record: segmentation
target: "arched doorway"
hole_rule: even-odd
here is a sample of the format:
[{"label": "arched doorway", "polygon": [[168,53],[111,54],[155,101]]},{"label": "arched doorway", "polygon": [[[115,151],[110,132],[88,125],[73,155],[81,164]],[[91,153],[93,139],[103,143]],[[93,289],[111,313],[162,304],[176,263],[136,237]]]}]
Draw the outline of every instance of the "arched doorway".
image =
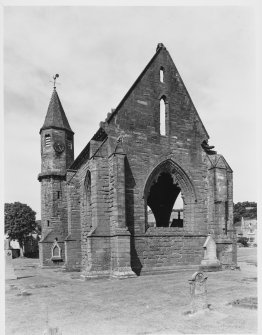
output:
[{"label": "arched doorway", "polygon": [[170,227],[170,219],[173,207],[179,194],[181,190],[177,183],[175,184],[173,183],[173,179],[170,173],[164,172],[158,176],[156,181],[150,188],[147,200],[147,204],[150,208],[154,216],[155,220],[156,227]]},{"label": "arched doorway", "polygon": [[176,227],[183,228],[185,224],[192,223],[192,219],[194,214],[196,199],[194,188],[190,179],[183,169],[171,159],[168,159],[160,164],[153,170],[148,179],[145,188],[144,195],[146,211],[146,227]]}]

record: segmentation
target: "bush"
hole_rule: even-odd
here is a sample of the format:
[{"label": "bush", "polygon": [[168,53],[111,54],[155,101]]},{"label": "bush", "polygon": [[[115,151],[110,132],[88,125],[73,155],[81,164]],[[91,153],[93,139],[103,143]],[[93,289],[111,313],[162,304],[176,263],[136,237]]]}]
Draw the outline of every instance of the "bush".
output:
[{"label": "bush", "polygon": [[246,237],[240,237],[237,242],[242,244],[244,247],[248,247],[249,246],[248,242],[248,238]]}]

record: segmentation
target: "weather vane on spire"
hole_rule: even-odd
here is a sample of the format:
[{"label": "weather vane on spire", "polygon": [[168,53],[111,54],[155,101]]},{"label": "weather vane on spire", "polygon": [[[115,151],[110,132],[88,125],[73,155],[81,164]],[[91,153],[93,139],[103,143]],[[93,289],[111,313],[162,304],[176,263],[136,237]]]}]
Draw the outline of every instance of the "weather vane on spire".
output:
[{"label": "weather vane on spire", "polygon": [[59,76],[59,74],[55,74],[53,77],[53,88],[56,89],[56,80]]}]

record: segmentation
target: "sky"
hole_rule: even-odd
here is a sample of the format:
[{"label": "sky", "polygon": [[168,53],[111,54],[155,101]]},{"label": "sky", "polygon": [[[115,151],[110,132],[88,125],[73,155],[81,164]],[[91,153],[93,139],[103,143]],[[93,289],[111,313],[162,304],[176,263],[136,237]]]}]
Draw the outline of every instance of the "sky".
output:
[{"label": "sky", "polygon": [[135,7],[49,6],[4,7],[3,65],[4,76],[4,202],[17,201],[28,204],[36,213],[40,220],[40,184],[37,179],[41,166],[39,130],[43,124],[52,92],[52,76],[58,72],[59,76],[57,91],[72,129],[75,133],[75,158],[79,154],[99,127],[99,122],[104,120],[111,108],[115,108],[154,54],[158,43],[164,43],[172,58],[179,72],[210,137],[209,144],[214,145],[217,151],[224,156],[234,172],[234,201],[257,201],[257,188],[256,87],[256,72],[255,51],[256,33],[254,8],[247,6],[182,6]]}]

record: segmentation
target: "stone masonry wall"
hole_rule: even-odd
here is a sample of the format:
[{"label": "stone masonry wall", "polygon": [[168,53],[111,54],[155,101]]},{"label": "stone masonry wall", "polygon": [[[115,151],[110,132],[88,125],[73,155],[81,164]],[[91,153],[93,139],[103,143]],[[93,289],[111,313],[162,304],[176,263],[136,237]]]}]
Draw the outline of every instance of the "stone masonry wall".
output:
[{"label": "stone masonry wall", "polygon": [[46,236],[49,231],[53,229],[52,224],[52,218],[58,218],[62,221],[61,231],[64,238],[66,237],[68,232],[67,223],[67,204],[66,185],[66,181],[58,177],[54,176],[50,176],[42,179],[41,186],[41,213],[42,235]]},{"label": "stone masonry wall", "polygon": [[[158,268],[170,268],[182,265],[200,264],[203,254],[203,245],[210,228],[219,235],[227,214],[230,225],[232,218],[232,198],[217,199],[215,177],[210,174],[207,156],[200,144],[209,138],[178,72],[168,52],[163,47],[156,54],[114,112],[110,113],[105,122],[101,122],[101,127],[107,138],[95,135],[90,143],[89,155],[78,170],[75,177],[79,180],[81,235],[82,271],[88,273],[100,271],[106,272],[113,268],[128,267],[130,252],[132,269],[138,274]],[[183,228],[147,227],[147,198],[151,187],[162,171],[167,171],[181,190],[182,197],[184,201]],[[163,134],[160,126],[160,100],[164,100],[165,112],[165,133]],[[227,175],[227,185],[223,184],[220,196],[225,193],[225,186],[228,195],[232,190],[230,179]],[[121,159],[115,158],[116,148],[121,141]],[[224,208],[215,207],[215,201],[221,201],[229,207]],[[164,80],[160,81],[160,70],[164,71]],[[127,252],[126,242],[130,240],[130,251]],[[125,233],[126,226],[130,233]]]},{"label": "stone masonry wall", "polygon": [[[65,130],[57,129],[45,129],[41,131],[41,172],[38,179],[41,181],[41,215],[42,235],[40,252],[42,265],[62,265],[65,259],[64,246],[62,247],[63,251],[63,262],[58,263],[50,260],[51,258],[51,247],[56,237],[59,243],[63,243],[68,234],[68,218],[67,201],[66,170],[72,162],[74,158],[74,151],[73,134]],[[59,153],[54,150],[54,143],[58,141],[64,144],[65,148],[63,152]],[[50,136],[49,142],[46,142],[46,135]]]},{"label": "stone masonry wall", "polygon": [[80,191],[79,193],[80,185],[78,179],[76,176],[76,171],[69,170],[67,174],[67,198],[68,220],[68,235],[65,241],[65,255],[66,261],[65,265],[68,270],[80,270],[82,261],[81,238],[80,210]]},{"label": "stone masonry wall", "polygon": [[[137,273],[150,270],[152,268],[158,268],[160,267],[171,268],[175,266],[190,265],[198,265],[203,257],[203,245],[205,240],[205,236],[193,236],[180,234],[175,232],[175,229],[161,232],[161,227],[158,232],[154,231],[150,231],[144,236],[136,236],[136,250],[138,258],[144,262],[140,266],[140,272],[139,269],[139,263],[133,263],[132,266],[133,270]],[[133,261],[136,257],[132,257]]]},{"label": "stone masonry wall", "polygon": [[41,242],[43,243],[39,243],[39,250],[40,266],[48,266],[53,267],[60,266],[64,265],[65,261],[65,253],[64,242],[60,242],[59,245],[61,249],[61,252],[62,260],[57,262],[58,261],[54,262],[51,258],[52,258],[52,250],[53,242]]},{"label": "stone masonry wall", "polygon": [[[195,264],[200,261],[202,252],[203,238],[207,234],[208,218],[207,200],[208,196],[208,177],[207,165],[202,156],[203,150],[201,146],[202,141],[208,137],[178,73],[170,57],[166,52],[161,52],[137,83],[132,92],[122,104],[118,111],[110,120],[109,124],[105,124],[105,128],[108,135],[109,153],[113,151],[119,135],[123,135],[123,150],[126,155],[125,167],[126,177],[126,216],[127,224],[132,235],[131,240],[132,264],[137,267],[158,266],[162,264],[174,265],[191,263]],[[166,232],[156,234],[156,237],[149,237],[146,232],[146,198],[144,200],[145,184],[153,170],[161,163],[169,159],[182,169],[187,177],[187,182],[193,184],[196,200],[193,204],[189,198],[184,196],[185,208],[184,226],[182,232],[183,237],[177,236],[171,232],[169,236],[162,237],[171,228],[163,228]],[[166,107],[166,136],[160,135],[160,117],[159,106],[161,97],[165,97]],[[160,67],[164,67],[164,84],[159,79]],[[179,185],[182,193],[186,193],[185,186]],[[192,238],[184,236],[193,234]],[[190,242],[195,245],[190,247]]]},{"label": "stone masonry wall", "polygon": [[[66,170],[74,160],[74,148],[73,135],[65,130],[53,129],[46,129],[41,132],[41,158],[42,156],[41,172],[44,173],[52,171],[52,172],[66,173]],[[53,145],[57,141],[61,142],[65,145],[65,149],[62,153],[58,153],[54,150]],[[45,145],[45,136],[50,134],[50,145],[48,146]],[[72,147],[68,145],[69,138],[72,144]]]},{"label": "stone masonry wall", "polygon": [[[82,271],[104,271],[110,269],[110,238],[109,213],[108,204],[109,200],[108,195],[109,191],[107,150],[105,145],[101,152],[97,152],[96,156],[89,160],[81,166],[76,175],[79,181],[80,187],[79,191],[80,197],[81,232],[82,254]],[[91,155],[95,154],[101,144],[92,140],[90,154]],[[88,182],[86,178],[90,179]]]}]

